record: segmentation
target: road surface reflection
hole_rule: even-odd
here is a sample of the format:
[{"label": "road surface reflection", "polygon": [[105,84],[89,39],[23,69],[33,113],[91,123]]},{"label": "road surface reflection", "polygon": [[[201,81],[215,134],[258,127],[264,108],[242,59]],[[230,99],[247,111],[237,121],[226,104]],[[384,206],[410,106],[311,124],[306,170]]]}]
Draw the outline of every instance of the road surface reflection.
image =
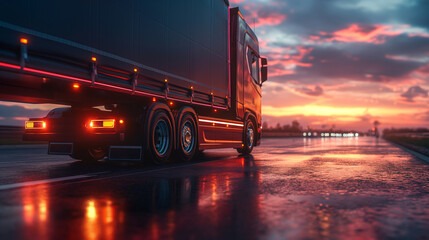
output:
[{"label": "road surface reflection", "polygon": [[[91,179],[54,183],[0,191],[0,238],[47,239],[220,239],[355,239],[401,238],[425,239],[429,222],[429,165],[386,142],[369,138],[349,139],[266,139],[260,147],[255,150],[253,156],[238,156],[231,150],[208,152],[206,161],[186,165],[170,166],[152,169],[142,168],[116,172]],[[71,172],[75,172],[76,165],[71,165]],[[67,167],[63,164],[60,169],[65,172]]]},{"label": "road surface reflection", "polygon": [[[216,227],[211,230],[203,233],[208,238],[218,235],[217,229],[229,228],[233,229],[236,224],[237,234],[248,235],[250,230],[240,233],[241,224],[247,225],[247,221],[253,222],[258,221],[257,217],[260,206],[260,198],[254,190],[261,181],[262,177],[252,156],[247,156],[230,159],[226,162],[208,162],[203,173],[194,172],[193,176],[187,177],[178,177],[180,170],[164,170],[160,173],[149,176],[137,176],[124,178],[122,183],[118,178],[106,185],[95,182],[89,182],[83,186],[73,186],[62,188],[52,188],[42,185],[22,189],[22,218],[24,224],[22,234],[23,238],[30,238],[35,237],[44,239],[51,238],[64,233],[72,238],[81,239],[117,239],[126,236],[138,236],[147,239],[172,239],[176,236],[209,226]],[[235,211],[231,204],[245,204],[251,211]],[[166,172],[171,177],[165,177]]]}]

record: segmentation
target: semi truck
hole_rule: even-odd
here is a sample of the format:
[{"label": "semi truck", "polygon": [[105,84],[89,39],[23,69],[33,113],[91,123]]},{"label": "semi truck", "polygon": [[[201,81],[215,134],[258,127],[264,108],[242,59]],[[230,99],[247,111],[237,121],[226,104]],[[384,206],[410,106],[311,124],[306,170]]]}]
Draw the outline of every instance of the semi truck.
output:
[{"label": "semi truck", "polygon": [[258,38],[246,22],[238,8],[231,8],[227,0],[191,0],[187,1],[167,0],[154,1],[144,0],[83,0],[65,1],[43,0],[15,0],[11,1],[0,1],[0,100],[30,103],[51,103],[69,106],[53,109],[45,117],[31,118],[25,122],[24,140],[49,142],[48,154],[60,154],[84,161],[95,161],[106,158],[113,160],[134,160],[162,164],[172,159],[191,161],[199,151],[215,148],[235,148],[239,153],[248,154],[261,142],[261,85],[267,78],[267,59],[260,56]]}]

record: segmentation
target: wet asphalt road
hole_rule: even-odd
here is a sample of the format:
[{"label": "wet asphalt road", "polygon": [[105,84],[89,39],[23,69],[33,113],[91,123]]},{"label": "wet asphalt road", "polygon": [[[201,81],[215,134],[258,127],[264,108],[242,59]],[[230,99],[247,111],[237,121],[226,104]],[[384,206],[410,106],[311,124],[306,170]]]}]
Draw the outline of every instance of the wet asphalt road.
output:
[{"label": "wet asphalt road", "polygon": [[207,151],[195,162],[183,164],[177,163],[156,167],[122,163],[102,162],[88,166],[64,156],[47,156],[45,146],[0,147],[0,239],[429,239],[429,164],[384,141],[371,138],[297,139],[264,139],[262,145],[255,149],[252,156],[238,156],[233,149]]}]

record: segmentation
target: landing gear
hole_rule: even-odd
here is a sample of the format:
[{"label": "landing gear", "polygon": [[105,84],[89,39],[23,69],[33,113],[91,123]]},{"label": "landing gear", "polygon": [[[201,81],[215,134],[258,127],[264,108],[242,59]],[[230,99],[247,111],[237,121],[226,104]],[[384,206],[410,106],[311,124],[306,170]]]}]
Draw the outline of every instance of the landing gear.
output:
[{"label": "landing gear", "polygon": [[245,124],[244,133],[244,142],[242,147],[237,149],[237,152],[243,154],[250,154],[252,151],[255,144],[255,127],[253,123],[250,119],[247,119]]}]

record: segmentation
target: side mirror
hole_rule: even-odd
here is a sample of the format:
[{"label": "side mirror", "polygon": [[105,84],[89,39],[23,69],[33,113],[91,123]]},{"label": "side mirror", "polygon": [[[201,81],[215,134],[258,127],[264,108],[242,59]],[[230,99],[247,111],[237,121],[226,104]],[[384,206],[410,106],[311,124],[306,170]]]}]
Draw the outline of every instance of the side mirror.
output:
[{"label": "side mirror", "polygon": [[263,82],[267,81],[268,77],[268,67],[266,66],[262,66],[261,69],[261,83],[265,83]]},{"label": "side mirror", "polygon": [[261,71],[261,83],[265,82],[266,80],[267,82],[268,76],[267,58],[261,58],[261,66],[262,64]]}]

